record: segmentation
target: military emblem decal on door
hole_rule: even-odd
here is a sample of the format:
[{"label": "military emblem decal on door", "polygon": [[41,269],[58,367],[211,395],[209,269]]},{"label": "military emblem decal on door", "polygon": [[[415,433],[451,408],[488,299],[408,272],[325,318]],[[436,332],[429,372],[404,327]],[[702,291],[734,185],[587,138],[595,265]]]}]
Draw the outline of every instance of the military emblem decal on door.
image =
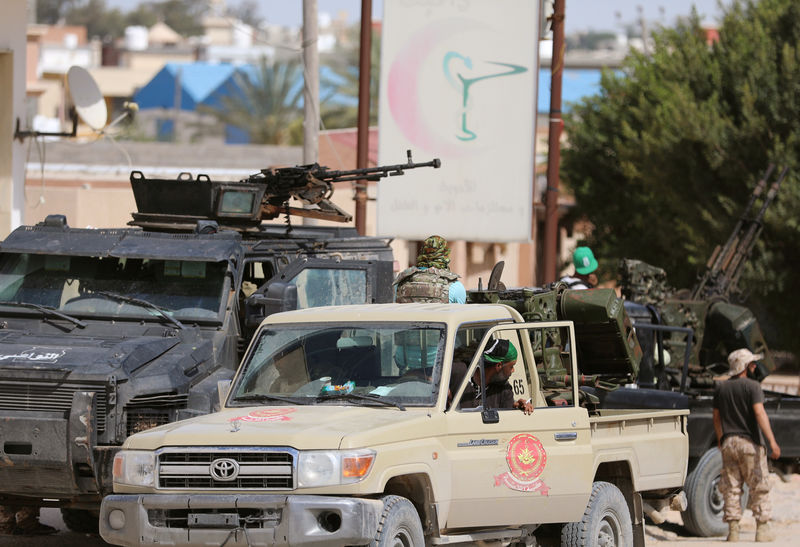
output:
[{"label": "military emblem decal on door", "polygon": [[508,444],[506,458],[509,471],[495,476],[495,486],[504,485],[514,490],[530,492],[539,492],[546,497],[549,493],[549,488],[539,477],[547,464],[547,455],[541,442],[535,436],[528,434],[518,434],[511,439]]}]

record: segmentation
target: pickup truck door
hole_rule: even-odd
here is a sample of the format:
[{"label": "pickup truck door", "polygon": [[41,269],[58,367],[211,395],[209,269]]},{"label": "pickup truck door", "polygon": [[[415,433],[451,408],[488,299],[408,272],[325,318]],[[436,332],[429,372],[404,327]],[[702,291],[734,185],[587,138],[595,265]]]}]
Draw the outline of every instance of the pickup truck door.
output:
[{"label": "pickup truck door", "polygon": [[[456,408],[461,390],[456,391],[453,405],[446,412],[447,434],[444,440],[450,461],[451,479],[451,495],[446,527],[491,526],[573,521],[580,520],[587,503],[592,484],[593,461],[588,411],[573,402],[577,399],[577,387],[571,387],[573,397],[560,398],[561,406],[548,406],[541,395],[530,397],[537,406],[530,416],[517,409],[497,409],[497,419],[495,423],[479,409]],[[547,327],[558,327],[574,338],[574,330],[570,322],[560,322],[516,324],[492,327],[487,333],[481,348],[493,337],[507,338],[519,349],[514,374],[509,380],[515,388],[515,400],[527,396],[526,391],[538,392],[539,382],[530,341],[532,332]],[[477,354],[469,368],[473,372],[479,364],[481,354]],[[520,373],[524,373],[525,389],[520,394]],[[576,370],[575,359],[570,358],[573,378]],[[461,386],[467,387],[466,378]]]}]

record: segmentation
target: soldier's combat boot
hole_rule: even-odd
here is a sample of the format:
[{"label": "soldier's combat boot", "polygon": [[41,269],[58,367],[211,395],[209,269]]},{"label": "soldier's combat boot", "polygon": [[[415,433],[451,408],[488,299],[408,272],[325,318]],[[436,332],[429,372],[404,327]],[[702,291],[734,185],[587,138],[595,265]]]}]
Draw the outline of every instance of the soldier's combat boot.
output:
[{"label": "soldier's combat boot", "polygon": [[769,520],[764,522],[757,522],[757,526],[755,540],[757,542],[771,542],[774,540],[774,536],[769,525]]},{"label": "soldier's combat boot", "polygon": [[727,542],[739,542],[739,521],[729,521],[728,526],[729,524],[729,532],[727,538]]}]

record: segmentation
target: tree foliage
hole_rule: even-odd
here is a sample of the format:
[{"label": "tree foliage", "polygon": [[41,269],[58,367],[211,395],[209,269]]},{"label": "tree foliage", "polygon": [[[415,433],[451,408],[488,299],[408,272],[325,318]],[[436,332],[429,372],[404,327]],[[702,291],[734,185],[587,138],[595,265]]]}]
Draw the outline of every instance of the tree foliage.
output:
[{"label": "tree foliage", "polygon": [[89,36],[118,38],[123,35],[125,27],[132,25],[153,26],[159,19],[183,36],[199,35],[203,32],[202,19],[208,9],[208,0],[163,0],[142,2],[129,12],[123,12],[117,8],[109,8],[106,0],[37,0],[37,22],[54,24],[63,19],[70,25],[85,25]]},{"label": "tree foliage", "polygon": [[281,60],[269,59],[262,57],[255,71],[249,74],[241,71],[236,73],[234,91],[221,98],[221,105],[216,108],[201,105],[197,110],[213,115],[221,123],[236,127],[248,133],[252,144],[287,144],[289,140],[289,128],[292,121],[302,117],[301,102],[303,90],[302,85],[302,65],[297,59]]},{"label": "tree foliage", "polygon": [[566,118],[567,144],[563,154],[562,177],[574,193],[577,203],[574,214],[587,218],[595,226],[589,242],[602,258],[607,272],[613,272],[620,257],[638,258],[667,270],[670,285],[691,288],[716,244],[724,243],[742,211],[758,179],[770,162],[790,167],[777,201],[767,211],[764,232],[740,284],[751,293],[747,301],[761,318],[771,345],[798,350],[800,343],[791,333],[795,328],[794,311],[800,304],[800,278],[793,270],[796,256],[800,256],[800,169],[800,134],[795,129],[800,113],[800,4],[794,0],[734,0],[724,13],[718,42],[709,45],[696,12],[673,28],[660,29],[654,36],[655,47],[651,55],[630,53],[620,73],[604,72],[599,94],[581,101]]}]

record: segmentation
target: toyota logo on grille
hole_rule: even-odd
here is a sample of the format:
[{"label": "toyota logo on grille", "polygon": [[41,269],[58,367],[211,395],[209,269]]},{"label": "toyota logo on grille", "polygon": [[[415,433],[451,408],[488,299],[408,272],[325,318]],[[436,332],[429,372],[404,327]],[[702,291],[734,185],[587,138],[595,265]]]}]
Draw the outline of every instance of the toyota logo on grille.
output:
[{"label": "toyota logo on grille", "polygon": [[210,473],[213,479],[219,481],[232,481],[236,479],[239,473],[239,464],[234,459],[228,458],[220,458],[212,461],[210,465]]}]

